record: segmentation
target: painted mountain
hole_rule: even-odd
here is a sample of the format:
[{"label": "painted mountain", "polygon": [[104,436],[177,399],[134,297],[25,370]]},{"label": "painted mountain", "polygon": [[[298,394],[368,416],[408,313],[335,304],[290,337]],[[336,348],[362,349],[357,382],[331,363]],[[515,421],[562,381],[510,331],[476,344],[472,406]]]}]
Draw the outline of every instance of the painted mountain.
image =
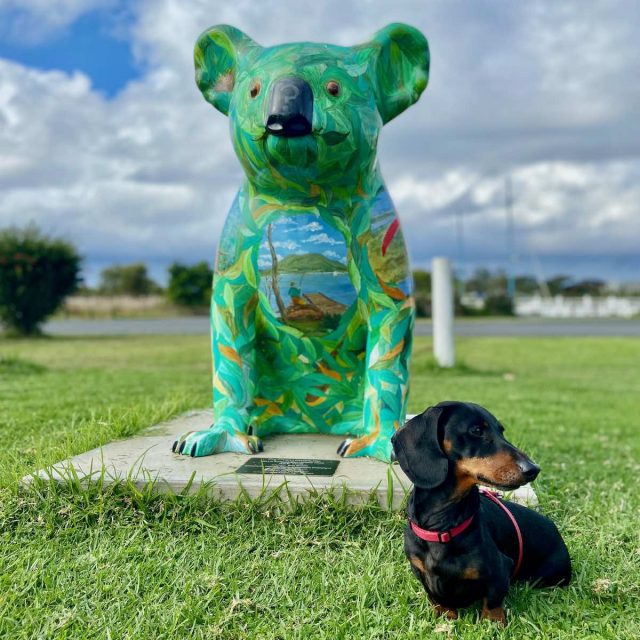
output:
[{"label": "painted mountain", "polygon": [[[309,253],[305,254],[288,255],[279,260],[277,266],[278,272],[283,274],[314,273],[347,272],[346,265],[333,259],[324,256],[318,253]],[[271,269],[263,269],[259,272],[263,275],[271,273]]]}]

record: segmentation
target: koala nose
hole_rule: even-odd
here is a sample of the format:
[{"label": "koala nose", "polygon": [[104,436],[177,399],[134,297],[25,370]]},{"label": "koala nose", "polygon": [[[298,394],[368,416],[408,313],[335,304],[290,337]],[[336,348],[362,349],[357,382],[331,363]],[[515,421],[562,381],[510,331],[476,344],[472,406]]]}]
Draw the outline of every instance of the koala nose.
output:
[{"label": "koala nose", "polygon": [[271,91],[267,115],[266,126],[267,132],[275,136],[290,137],[304,136],[311,133],[313,113],[313,94],[311,88],[307,82],[301,78],[295,77],[284,77],[275,82]]}]

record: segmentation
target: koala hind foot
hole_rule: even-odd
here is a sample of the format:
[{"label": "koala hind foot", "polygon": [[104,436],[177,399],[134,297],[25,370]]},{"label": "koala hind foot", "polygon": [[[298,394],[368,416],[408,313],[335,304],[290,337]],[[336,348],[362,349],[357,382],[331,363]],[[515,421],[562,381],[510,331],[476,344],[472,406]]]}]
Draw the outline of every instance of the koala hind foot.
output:
[{"label": "koala hind foot", "polygon": [[392,449],[390,438],[382,438],[376,435],[370,434],[351,439],[347,438],[341,443],[337,450],[338,455],[345,457],[362,457],[366,456],[376,458],[386,462],[390,462]]}]

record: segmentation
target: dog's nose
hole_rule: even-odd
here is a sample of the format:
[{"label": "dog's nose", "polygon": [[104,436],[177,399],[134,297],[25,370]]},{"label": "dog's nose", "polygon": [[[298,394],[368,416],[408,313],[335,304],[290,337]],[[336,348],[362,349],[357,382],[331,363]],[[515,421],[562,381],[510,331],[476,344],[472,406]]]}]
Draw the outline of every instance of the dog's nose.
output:
[{"label": "dog's nose", "polygon": [[530,460],[522,460],[518,462],[518,466],[524,478],[528,482],[533,481],[538,475],[540,471],[540,467],[534,463]]},{"label": "dog's nose", "polygon": [[275,82],[271,91],[266,123],[266,131],[274,136],[291,137],[303,136],[311,133],[313,113],[313,94],[310,86],[304,79],[297,77],[284,77]]}]

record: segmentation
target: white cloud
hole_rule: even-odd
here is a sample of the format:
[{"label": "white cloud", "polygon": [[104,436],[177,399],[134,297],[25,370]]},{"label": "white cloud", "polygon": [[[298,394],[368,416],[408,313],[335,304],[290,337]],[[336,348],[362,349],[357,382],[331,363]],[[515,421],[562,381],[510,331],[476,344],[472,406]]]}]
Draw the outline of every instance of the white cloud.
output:
[{"label": "white cloud", "polygon": [[323,255],[328,258],[336,260],[343,261],[343,257],[341,256],[337,253],[335,251],[327,250],[328,251],[324,251],[322,255]]},{"label": "white cloud", "polygon": [[308,237],[303,240],[304,243],[323,244],[337,245],[341,244],[341,242],[331,238],[325,233],[321,233]]},{"label": "white cloud", "polygon": [[418,179],[416,175],[408,172],[403,176],[393,181],[390,186],[390,191],[397,206],[410,205],[426,211],[433,211],[449,205],[470,189],[479,179],[478,174],[465,170],[453,169],[437,179]]},{"label": "white cloud", "polygon": [[289,251],[299,250],[299,244],[294,241],[276,241],[272,243],[275,248],[281,248],[286,249]]},{"label": "white cloud", "polygon": [[[517,253],[521,256],[607,256],[636,254],[640,229],[640,218],[637,214],[640,200],[640,160],[623,162],[597,163],[550,162],[525,165],[512,172],[513,206]],[[462,223],[464,254],[506,262],[507,250],[505,195],[504,177],[485,176],[475,183],[451,205],[447,216],[440,210],[429,210],[410,200],[405,201],[406,208],[399,208],[404,231],[416,263],[426,264],[432,255],[444,253],[455,259],[459,258],[458,224]],[[418,232],[418,221],[421,214],[424,232]],[[446,175],[441,179],[444,184],[448,179]]]},{"label": "white cloud", "polygon": [[313,231],[313,232],[322,230],[322,225],[315,221],[297,228],[301,231]]},{"label": "white cloud", "polygon": [[0,4],[0,34],[9,39],[29,43],[41,42],[67,27],[81,16],[97,9],[103,9],[114,7],[119,0],[3,0]]},{"label": "white cloud", "polygon": [[[504,175],[513,177],[517,239],[522,248],[540,253],[637,253],[640,162],[640,140],[632,134],[640,101],[632,61],[640,57],[640,45],[633,30],[639,10],[628,5],[588,2],[543,3],[535,1],[498,8],[489,2],[425,3],[411,0],[393,5],[371,0],[361,12],[347,1],[296,2],[296,15],[305,14],[305,20],[287,20],[287,1],[274,6],[243,0],[214,7],[203,0],[141,0],[135,7],[136,20],[129,30],[135,55],[144,73],[110,101],[91,89],[90,79],[81,73],[43,72],[0,59],[0,225],[34,220],[48,231],[68,236],[90,259],[210,260],[242,174],[229,140],[228,121],[201,98],[193,81],[192,48],[198,33],[212,24],[225,22],[237,25],[264,45],[307,39],[347,44],[364,41],[383,24],[399,19],[419,26],[430,38],[433,63],[430,85],[421,101],[384,129],[379,152],[383,173],[397,207],[409,248],[418,263],[425,263],[435,252],[456,256],[455,215],[464,217],[464,251],[479,258],[504,256]],[[3,0],[0,17],[13,16],[0,35],[18,26],[35,39],[62,30],[85,11],[109,6],[112,0]],[[336,244],[314,220],[301,228],[317,235],[307,242]]]}]

